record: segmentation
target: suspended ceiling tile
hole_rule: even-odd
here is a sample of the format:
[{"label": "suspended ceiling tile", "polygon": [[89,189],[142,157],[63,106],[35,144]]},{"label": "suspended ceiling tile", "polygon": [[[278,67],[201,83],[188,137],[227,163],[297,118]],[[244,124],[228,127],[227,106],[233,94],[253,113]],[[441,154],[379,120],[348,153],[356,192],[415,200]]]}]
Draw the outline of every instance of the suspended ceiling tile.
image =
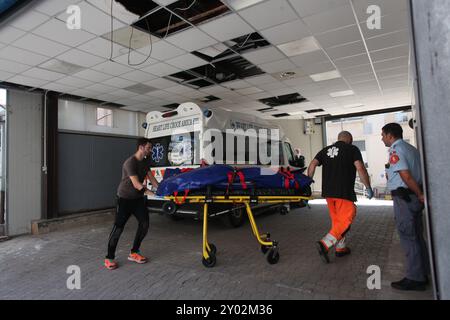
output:
[{"label": "suspended ceiling tile", "polygon": [[345,5],[335,9],[323,12],[303,18],[303,20],[309,27],[314,35],[320,33],[352,25],[356,23],[351,7],[349,5]]},{"label": "suspended ceiling tile", "polygon": [[56,57],[56,59],[68,62],[74,64],[82,66],[87,68],[92,67],[96,65],[105,61],[105,59],[99,57],[76,49],[73,49],[60,55]]},{"label": "suspended ceiling tile", "polygon": [[14,18],[11,23],[10,25],[13,27],[17,28],[24,31],[30,31],[50,19],[49,16],[46,15],[34,10],[30,10],[25,14],[27,15],[20,15]]},{"label": "suspended ceiling tile", "polygon": [[308,28],[301,20],[298,19],[279,25],[260,31],[260,34],[272,44],[277,45],[286,43],[302,39],[306,37],[310,36]]},{"label": "suspended ceiling tile", "polygon": [[47,22],[32,31],[33,34],[55,41],[68,46],[75,47],[96,37],[90,33],[81,30],[71,30],[67,28],[66,23],[56,19],[52,19]]},{"label": "suspended ceiling tile", "polygon": [[315,35],[315,37],[320,44],[323,48],[327,48],[342,45],[353,42],[362,40],[361,35],[358,28],[356,24],[345,27]]},{"label": "suspended ceiling tile", "polygon": [[178,47],[190,52],[210,46],[218,42],[203,32],[195,28],[192,28],[172,35],[166,38],[166,41]]},{"label": "suspended ceiling tile", "polygon": [[181,70],[165,63],[157,63],[150,66],[144,68],[142,71],[161,77],[176,73],[181,71]]},{"label": "suspended ceiling tile", "polygon": [[0,50],[0,58],[1,58],[21,63],[32,66],[40,64],[49,59],[48,57],[38,54],[34,53],[30,51],[18,48],[12,46],[8,46]]},{"label": "suspended ceiling tile", "polygon": [[274,26],[294,20],[298,18],[294,11],[293,11],[288,3],[284,0],[269,0],[243,10],[239,12],[240,16],[241,16],[249,23],[258,30],[266,29]]},{"label": "suspended ceiling tile", "polygon": [[46,56],[50,57],[54,57],[70,49],[70,47],[61,44],[38,36],[32,34],[28,34],[13,43],[14,46],[24,49]]},{"label": "suspended ceiling tile", "polygon": [[268,46],[263,48],[251,51],[247,53],[242,54],[243,57],[247,60],[251,62],[256,65],[258,65],[270,62],[275,61],[281,60],[286,58],[278,49],[272,46]]},{"label": "suspended ceiling tile", "polygon": [[403,30],[367,39],[366,41],[369,51],[379,50],[391,47],[409,43],[409,30]]},{"label": "suspended ceiling tile", "polygon": [[276,61],[260,65],[259,66],[261,69],[268,73],[273,73],[285,71],[288,71],[296,68],[296,67],[291,61],[287,59],[283,59],[283,60]]},{"label": "suspended ceiling tile", "polygon": [[225,16],[204,24],[200,25],[199,28],[206,33],[217,40],[222,42],[228,40],[241,36],[255,32],[255,30],[236,14],[230,14]]},{"label": "suspended ceiling tile", "polygon": [[305,17],[321,13],[330,10],[336,9],[340,7],[348,4],[348,0],[289,0],[289,1],[299,15],[301,17]]},{"label": "suspended ceiling tile", "polygon": [[165,61],[168,64],[178,68],[182,70],[186,70],[204,65],[208,63],[208,62],[191,54],[187,54]]},{"label": "suspended ceiling tile", "polygon": [[305,66],[310,66],[314,64],[319,63],[329,62],[329,58],[328,57],[322,50],[306,53],[299,55],[298,55],[289,59],[298,66],[300,67]]}]

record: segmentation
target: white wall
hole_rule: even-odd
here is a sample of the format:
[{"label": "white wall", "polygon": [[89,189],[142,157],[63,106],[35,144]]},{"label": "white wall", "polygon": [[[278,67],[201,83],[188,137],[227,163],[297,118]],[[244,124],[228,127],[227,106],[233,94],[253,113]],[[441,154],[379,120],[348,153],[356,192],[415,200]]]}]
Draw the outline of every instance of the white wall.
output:
[{"label": "white wall", "polygon": [[[293,149],[300,148],[302,154],[305,158],[305,164],[307,167],[317,153],[324,147],[323,144],[322,125],[314,125],[314,134],[308,135],[304,134],[304,120],[277,120],[272,122],[279,126],[290,140]],[[314,178],[315,182],[312,187],[314,192],[321,192],[322,176],[322,171],[320,167],[316,171]]]},{"label": "white wall", "polygon": [[42,95],[38,94],[27,93],[22,91],[8,90],[8,113],[7,124],[8,128],[7,139],[8,156],[7,209],[7,216],[8,236],[31,233],[31,220],[41,219],[42,211],[42,122],[43,117]]},{"label": "white wall", "polygon": [[110,108],[113,112],[113,127],[98,126],[96,123],[96,108],[101,106],[65,100],[59,100],[58,121],[58,126],[60,130],[66,130],[86,132],[112,134],[132,136],[143,136],[144,132],[141,130],[142,124],[145,120],[145,115],[137,112],[118,109],[116,108]]}]

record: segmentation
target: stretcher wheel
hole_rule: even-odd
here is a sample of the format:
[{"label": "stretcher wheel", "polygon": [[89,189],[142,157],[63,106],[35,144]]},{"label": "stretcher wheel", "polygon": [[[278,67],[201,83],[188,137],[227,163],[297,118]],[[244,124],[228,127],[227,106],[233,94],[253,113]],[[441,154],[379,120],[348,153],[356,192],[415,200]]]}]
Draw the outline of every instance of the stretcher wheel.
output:
[{"label": "stretcher wheel", "polygon": [[165,202],[162,207],[163,212],[165,212],[167,214],[172,215],[177,211],[177,207],[176,204],[171,201],[167,202]]},{"label": "stretcher wheel", "polygon": [[211,253],[208,259],[202,258],[202,262],[205,267],[210,268],[214,267],[216,263],[216,257],[215,255]]},{"label": "stretcher wheel", "polygon": [[215,245],[210,243],[209,242],[210,252],[209,250],[210,255],[214,255],[215,256],[217,252],[217,249]]},{"label": "stretcher wheel", "polygon": [[282,215],[286,215],[288,214],[288,210],[285,206],[281,206],[279,209],[279,213]]},{"label": "stretcher wheel", "polygon": [[270,249],[268,254],[267,256],[267,260],[269,264],[274,264],[278,263],[280,256],[278,250],[276,250],[272,248],[273,249]]}]

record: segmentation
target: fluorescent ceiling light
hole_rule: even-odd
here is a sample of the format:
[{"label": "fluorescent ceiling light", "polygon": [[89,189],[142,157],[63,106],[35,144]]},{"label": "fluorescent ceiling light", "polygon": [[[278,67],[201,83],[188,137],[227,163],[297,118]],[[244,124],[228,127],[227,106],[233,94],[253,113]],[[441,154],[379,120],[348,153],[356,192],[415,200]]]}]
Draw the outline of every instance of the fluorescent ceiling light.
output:
[{"label": "fluorescent ceiling light", "polygon": [[284,53],[289,57],[296,56],[302,54],[320,50],[320,47],[318,46],[316,41],[314,37],[310,36],[302,39],[279,45],[277,47]]},{"label": "fluorescent ceiling light", "polygon": [[347,96],[354,95],[354,91],[352,90],[346,90],[344,91],[333,92],[329,94],[329,95],[334,98],[337,97],[342,97]]},{"label": "fluorescent ceiling light", "polygon": [[340,78],[341,77],[340,73],[336,70],[332,71],[320,73],[310,75],[311,78],[316,82],[334,79],[336,78]]},{"label": "fluorescent ceiling light", "polygon": [[240,10],[263,1],[264,0],[226,0],[226,1],[232,8],[236,10]]}]

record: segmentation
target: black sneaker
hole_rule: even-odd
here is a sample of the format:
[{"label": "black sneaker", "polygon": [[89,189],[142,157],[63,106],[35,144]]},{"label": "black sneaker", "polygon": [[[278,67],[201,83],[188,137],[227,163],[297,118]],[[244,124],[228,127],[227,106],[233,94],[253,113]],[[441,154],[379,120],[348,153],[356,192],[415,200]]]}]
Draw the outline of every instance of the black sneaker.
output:
[{"label": "black sneaker", "polygon": [[406,278],[403,278],[402,280],[395,282],[391,282],[391,287],[392,287],[399,290],[410,291],[425,291],[426,289],[426,282],[424,281],[417,281]]},{"label": "black sneaker", "polygon": [[328,264],[330,261],[328,255],[328,251],[322,243],[321,241],[317,241],[316,244],[317,249],[320,256],[323,261]]},{"label": "black sneaker", "polygon": [[351,252],[350,248],[347,247],[340,250],[341,251],[336,251],[335,253],[336,257],[343,257],[350,254]]}]

